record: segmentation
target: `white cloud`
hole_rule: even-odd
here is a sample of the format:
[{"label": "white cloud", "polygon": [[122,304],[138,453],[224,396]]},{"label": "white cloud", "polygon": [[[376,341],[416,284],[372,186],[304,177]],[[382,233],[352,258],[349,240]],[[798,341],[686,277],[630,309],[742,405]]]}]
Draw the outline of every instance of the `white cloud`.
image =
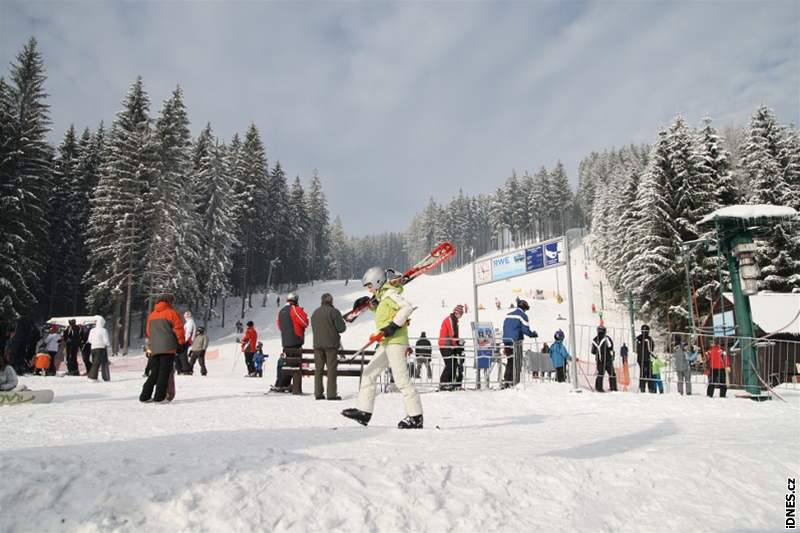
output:
[{"label": "white cloud", "polygon": [[130,83],[141,73],[151,97],[153,115],[178,82],[184,89],[195,132],[210,120],[217,134],[227,139],[253,121],[260,127],[272,162],[279,158],[289,174],[307,176],[318,167],[333,214],[341,213],[348,232],[403,230],[412,214],[424,206],[430,194],[443,202],[459,190],[490,192],[515,168],[533,170],[561,159],[575,181],[578,161],[592,150],[651,140],[679,111],[696,124],[707,112],[721,124],[746,122],[755,107],[764,101],[775,108],[781,121],[798,123],[798,87],[800,83],[800,3],[774,2],[433,3],[0,3],[0,58],[10,62],[30,34],[39,37],[48,70],[55,140],[74,121],[77,127],[111,121]]}]

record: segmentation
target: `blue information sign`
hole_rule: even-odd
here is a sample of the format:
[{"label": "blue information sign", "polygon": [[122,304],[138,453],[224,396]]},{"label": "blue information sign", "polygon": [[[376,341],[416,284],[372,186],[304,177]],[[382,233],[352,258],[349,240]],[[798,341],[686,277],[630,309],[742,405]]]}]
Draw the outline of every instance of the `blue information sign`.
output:
[{"label": "blue information sign", "polygon": [[541,245],[525,250],[526,258],[526,271],[530,272],[531,271],[543,268],[544,264],[544,257],[543,250]]}]

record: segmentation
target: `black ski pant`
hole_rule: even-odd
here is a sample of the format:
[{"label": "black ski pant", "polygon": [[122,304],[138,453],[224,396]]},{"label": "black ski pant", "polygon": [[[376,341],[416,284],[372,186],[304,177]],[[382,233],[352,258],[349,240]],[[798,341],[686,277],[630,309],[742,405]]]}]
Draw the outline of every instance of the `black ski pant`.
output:
[{"label": "black ski pant", "polygon": [[92,361],[91,354],[92,350],[90,344],[86,343],[81,349],[81,356],[87,373],[87,375],[92,367]]},{"label": "black ski pant", "polygon": [[556,370],[556,381],[560,383],[565,381],[565,369],[562,365],[562,367],[558,367],[554,370]]},{"label": "black ski pant", "polygon": [[448,389],[455,386],[456,379],[454,359],[453,354],[453,350],[449,348],[440,348],[440,353],[444,363],[444,367],[439,379],[440,389]]},{"label": "black ski pant", "polygon": [[250,351],[245,351],[244,354],[245,361],[248,373],[248,376],[252,376],[256,373],[253,359],[254,353]]},{"label": "black ski pant", "polygon": [[93,349],[91,353],[93,363],[88,371],[88,378],[95,380],[98,378],[98,371],[101,374],[103,381],[110,381],[109,362],[106,348],[102,348],[98,349]]},{"label": "black ski pant", "polygon": [[144,402],[151,399],[157,402],[165,400],[170,377],[172,373],[175,356],[174,354],[167,353],[165,354],[155,354],[151,356],[149,366],[150,372],[143,386],[140,396],[140,401]]},{"label": "black ski pant", "polygon": [[656,388],[652,376],[652,370],[650,358],[648,357],[639,362],[640,368],[639,388],[641,393],[645,393],[645,388],[646,386],[649,393],[656,393]]},{"label": "black ski pant", "polygon": [[595,386],[595,390],[599,392],[603,392],[603,382],[604,374],[607,372],[609,376],[609,391],[617,391],[617,386],[615,370],[613,366],[613,357],[609,355],[596,357],[597,373]]},{"label": "black ski pant", "polygon": [[199,364],[201,371],[201,375],[205,376],[207,374],[207,370],[205,364],[205,350],[201,350],[199,351],[193,351],[190,353],[189,364],[189,374],[193,373],[194,369],[195,362],[199,360]]},{"label": "black ski pant", "polygon": [[178,347],[176,354],[175,363],[175,368],[178,374],[183,374],[188,373],[190,369],[188,359],[187,348],[186,344]]},{"label": "black ski pant", "polygon": [[517,354],[521,353],[521,341],[517,341],[512,345],[505,345],[504,349],[504,353],[506,356],[506,366],[504,374],[504,378],[503,387],[512,387],[518,384],[520,380],[520,359]]},{"label": "black ski pant", "polygon": [[726,373],[724,368],[720,369],[711,369],[709,379],[707,390],[707,397],[713,397],[714,389],[716,386],[720,392],[719,396],[722,398],[726,397],[727,388],[726,379]]},{"label": "black ski pant", "polygon": [[67,344],[66,348],[67,356],[67,365],[68,375],[79,375],[79,371],[77,355],[80,348],[76,345],[71,344]]},{"label": "black ski pant", "polygon": [[[292,386],[292,394],[302,394],[302,370],[297,370],[287,371],[286,369],[282,369],[283,375],[281,386],[286,387]],[[302,345],[301,346],[285,347],[282,349],[287,358],[302,358]],[[302,368],[302,362],[299,367]]]}]

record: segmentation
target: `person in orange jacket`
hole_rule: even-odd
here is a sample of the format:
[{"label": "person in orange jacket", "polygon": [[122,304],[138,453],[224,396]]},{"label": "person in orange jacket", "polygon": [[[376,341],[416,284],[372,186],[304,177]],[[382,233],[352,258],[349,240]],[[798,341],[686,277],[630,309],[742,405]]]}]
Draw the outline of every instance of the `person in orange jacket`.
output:
[{"label": "person in orange jacket", "polygon": [[460,389],[463,376],[463,359],[460,358],[463,351],[463,340],[459,339],[459,328],[458,322],[464,313],[464,307],[459,304],[453,310],[443,321],[440,330],[439,339],[438,343],[440,352],[444,362],[444,368],[440,378],[440,390],[455,390]]},{"label": "person in orange jacket", "polygon": [[144,384],[139,398],[141,402],[150,402],[161,403],[167,400],[169,382],[172,375],[175,356],[179,346],[184,340],[185,336],[182,319],[172,306],[174,299],[173,294],[164,294],[159,296],[153,310],[148,317],[146,328],[146,350],[152,354],[151,359],[150,372]]},{"label": "person in orange jacket", "polygon": [[726,378],[726,370],[730,368],[730,359],[727,353],[721,348],[717,339],[714,339],[710,348],[706,353],[706,362],[710,370],[708,380],[707,397],[713,397],[715,387],[719,388],[721,398],[725,398],[727,389]]},{"label": "person in orange jacket", "polygon": [[253,356],[256,351],[258,336],[252,321],[247,321],[247,328],[241,340],[241,347],[243,351],[248,372],[248,377],[256,377],[257,375],[253,360]]}]

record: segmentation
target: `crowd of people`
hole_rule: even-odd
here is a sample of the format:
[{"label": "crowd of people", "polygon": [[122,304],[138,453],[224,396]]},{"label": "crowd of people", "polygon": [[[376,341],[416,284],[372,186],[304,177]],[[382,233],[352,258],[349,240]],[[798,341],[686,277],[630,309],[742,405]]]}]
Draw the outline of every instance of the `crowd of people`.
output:
[{"label": "crowd of people", "polygon": [[105,381],[110,380],[108,357],[108,352],[111,342],[102,316],[93,316],[90,322],[78,324],[75,318],[69,320],[66,327],[53,324],[46,325],[43,332],[28,320],[21,317],[9,332],[0,348],[3,360],[17,375],[34,374],[54,377],[64,362],[67,376],[81,376],[78,356],[80,355],[84,368],[84,375],[93,380],[97,380],[99,375]]},{"label": "crowd of people", "polygon": [[[376,352],[362,373],[357,406],[342,413],[366,425],[374,408],[375,382],[386,371],[394,385],[403,394],[407,416],[400,424],[405,427],[422,427],[422,406],[411,379],[423,379],[423,367],[430,383],[433,377],[432,365],[433,347],[424,330],[413,347],[409,346],[408,319],[414,308],[402,297],[403,288],[389,270],[374,266],[365,273],[362,284],[372,295],[371,305],[375,313],[376,332],[369,340],[376,345]],[[3,367],[0,377],[3,388],[17,386],[17,376],[30,372],[54,376],[62,362],[66,363],[67,375],[79,375],[78,357],[80,353],[88,379],[109,381],[109,334],[102,316],[95,316],[91,322],[81,325],[71,318],[64,329],[52,323],[43,337],[29,322],[21,319],[9,334],[0,350]],[[314,374],[314,397],[318,400],[341,401],[337,388],[337,371],[340,360],[341,336],[347,326],[330,293],[323,294],[319,306],[309,317],[292,291],[277,312],[276,325],[280,333],[282,351],[278,360],[273,392],[300,392],[298,363],[285,371],[286,360],[301,361],[307,327],[313,330]],[[148,359],[140,401],[161,403],[175,397],[174,374],[194,374],[195,363],[199,363],[200,375],[207,376],[205,357],[209,342],[204,328],[197,326],[190,310],[183,313],[183,321],[175,308],[172,294],[159,295],[147,319],[145,351]],[[530,327],[528,301],[518,298],[504,318],[499,348],[491,355],[494,362],[505,356],[505,369],[500,388],[513,387],[519,383],[523,357],[522,346],[524,338],[538,338],[538,333]],[[437,342],[443,365],[438,382],[439,391],[464,390],[465,342],[458,323],[465,314],[465,306],[458,303],[442,321]],[[605,392],[606,374],[609,391],[618,391],[618,373],[621,369],[620,383],[625,391],[629,383],[628,348],[624,342],[620,349],[622,368],[615,367],[615,345],[602,323],[592,339],[590,351],[596,366],[594,391]],[[636,338],[634,349],[639,372],[639,392],[664,393],[662,374],[667,362],[656,355],[649,326],[645,324]],[[248,377],[263,377],[263,366],[267,358],[253,321],[243,324],[237,320],[236,327]],[[679,394],[692,395],[692,366],[700,357],[698,348],[679,338],[671,353]],[[718,388],[720,397],[726,396],[726,372],[730,367],[730,358],[716,341],[706,353],[703,361],[708,369],[708,397]],[[556,382],[566,382],[571,355],[564,344],[564,331],[557,329],[549,346],[546,342],[541,351],[547,356]],[[481,370],[476,367],[479,388]]]}]

